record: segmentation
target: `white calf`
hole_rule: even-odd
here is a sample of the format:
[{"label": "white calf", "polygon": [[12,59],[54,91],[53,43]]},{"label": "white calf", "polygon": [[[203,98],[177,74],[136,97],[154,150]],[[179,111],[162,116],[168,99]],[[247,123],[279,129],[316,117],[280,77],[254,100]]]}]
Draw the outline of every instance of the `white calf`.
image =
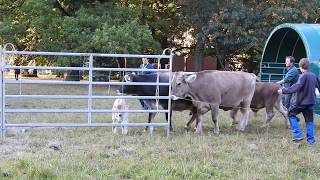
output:
[{"label": "white calf", "polygon": [[[112,119],[114,124],[127,124],[128,122],[128,113],[126,112],[115,112],[117,113],[112,113]],[[128,106],[127,103],[125,99],[116,99],[114,102],[112,111],[113,110],[128,110]],[[126,126],[121,126],[122,130],[122,134],[127,134],[128,130],[128,127]],[[112,129],[113,133],[116,133],[117,129],[118,126],[113,126]]]}]

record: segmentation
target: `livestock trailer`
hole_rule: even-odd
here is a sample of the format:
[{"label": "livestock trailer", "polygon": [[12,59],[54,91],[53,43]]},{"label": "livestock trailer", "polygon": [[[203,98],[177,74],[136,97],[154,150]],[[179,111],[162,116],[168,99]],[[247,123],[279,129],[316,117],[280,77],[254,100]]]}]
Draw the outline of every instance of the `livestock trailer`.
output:
[{"label": "livestock trailer", "polygon": [[[267,81],[272,82],[277,81],[283,79],[284,74],[285,62],[285,56],[293,56],[297,62],[302,58],[307,57],[310,62],[310,70],[314,73],[319,77],[320,75],[320,24],[298,24],[286,23],[278,26],[271,32],[267,40],[264,48],[262,57],[260,65],[260,72],[259,77],[260,81]],[[315,113],[320,114],[320,95],[317,95],[317,104],[315,108]],[[298,66],[298,63],[295,64]]]}]

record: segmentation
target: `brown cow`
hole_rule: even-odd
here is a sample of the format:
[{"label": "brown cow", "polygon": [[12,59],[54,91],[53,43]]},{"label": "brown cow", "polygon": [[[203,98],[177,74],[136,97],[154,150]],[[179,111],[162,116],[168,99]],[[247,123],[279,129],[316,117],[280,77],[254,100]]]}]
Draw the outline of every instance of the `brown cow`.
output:
[{"label": "brown cow", "polygon": [[[250,107],[251,108],[253,112],[258,112],[261,108],[266,108],[266,120],[264,124],[263,123],[263,127],[269,126],[270,123],[275,114],[274,112],[274,108],[280,112],[283,115],[285,122],[286,127],[289,127],[288,113],[287,108],[283,106],[282,101],[282,97],[277,93],[278,89],[282,87],[280,85],[276,83],[264,82],[257,82],[255,88],[254,96],[253,96]],[[235,108],[230,112],[230,116],[235,118],[236,115],[239,109],[240,108]],[[233,121],[233,124],[238,123],[235,121]]]},{"label": "brown cow", "polygon": [[[282,103],[282,99],[281,95],[278,94],[277,90],[282,87],[280,85],[276,83],[262,82],[257,82],[255,86],[255,91],[250,106],[251,110],[256,113],[262,108],[266,108],[266,120],[262,127],[268,127],[270,123],[275,114],[274,112],[274,108],[280,112],[283,116],[285,121],[284,121],[287,128],[289,128],[288,112],[286,108]],[[230,113],[230,115],[234,121],[233,120],[233,125],[237,124],[237,121],[235,121],[237,112],[241,108],[234,108]],[[194,120],[195,119],[190,119],[186,126],[189,127],[190,125]]]},{"label": "brown cow", "polygon": [[241,107],[242,118],[237,128],[241,131],[244,130],[249,118],[250,104],[254,93],[256,77],[255,75],[243,72],[214,71],[201,71],[203,72],[193,73],[180,72],[174,73],[172,84],[172,97],[174,100],[180,98],[185,99],[190,98],[197,109],[197,116],[199,123],[197,126],[197,133],[202,133],[202,115],[209,111],[211,108],[212,112],[212,119],[214,123],[214,133],[219,134],[218,117],[219,107],[225,109],[230,109],[238,107]]}]

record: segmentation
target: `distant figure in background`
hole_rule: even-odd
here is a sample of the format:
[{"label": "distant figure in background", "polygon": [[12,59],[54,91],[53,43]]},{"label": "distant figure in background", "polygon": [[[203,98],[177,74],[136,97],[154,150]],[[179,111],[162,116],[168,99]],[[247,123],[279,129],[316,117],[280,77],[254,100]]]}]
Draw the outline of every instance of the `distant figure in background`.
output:
[{"label": "distant figure in background", "polygon": [[[18,80],[19,79],[20,69],[16,69],[14,70],[15,74],[15,79]],[[16,66],[18,66],[17,64]]]},{"label": "distant figure in background", "polygon": [[[278,84],[283,85],[284,88],[288,88],[292,86],[293,84],[297,82],[299,77],[299,73],[298,69],[294,66],[295,61],[294,57],[290,56],[287,56],[285,59],[286,68],[285,71],[285,76],[283,80],[277,82]],[[291,104],[292,94],[285,94],[284,97],[283,101],[283,105],[289,110]]]}]

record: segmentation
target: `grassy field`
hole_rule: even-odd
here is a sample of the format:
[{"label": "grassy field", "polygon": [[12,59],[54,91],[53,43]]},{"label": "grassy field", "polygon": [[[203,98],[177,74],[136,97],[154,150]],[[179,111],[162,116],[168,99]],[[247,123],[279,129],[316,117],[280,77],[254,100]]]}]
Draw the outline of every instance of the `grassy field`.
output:
[{"label": "grassy field", "polygon": [[[221,135],[213,136],[211,119],[208,114],[204,119],[204,135],[198,135],[183,128],[188,119],[189,112],[174,112],[173,123],[175,130],[171,138],[167,139],[165,129],[156,129],[152,137],[145,132],[143,127],[129,128],[129,134],[125,136],[120,134],[113,135],[110,128],[81,128],[27,129],[26,133],[15,129],[8,130],[6,138],[0,139],[0,179],[318,179],[320,175],[320,149],[319,143],[313,146],[308,146],[304,141],[297,144],[290,141],[291,132],[285,128],[282,117],[277,113],[271,124],[271,128],[261,128],[265,115],[264,111],[259,112],[257,117],[252,115],[245,133],[238,133],[231,125],[231,121],[227,112],[221,111],[220,120]],[[86,115],[80,114],[9,114],[5,117],[12,123],[33,122],[86,122]],[[8,100],[6,104],[7,108],[85,108],[87,101],[81,100]],[[22,94],[87,94],[86,86],[34,85],[22,85]],[[93,108],[111,109],[113,100],[96,100]],[[146,122],[146,114],[129,114],[129,122]],[[111,122],[111,114],[99,114],[93,116],[94,122]],[[108,86],[98,86],[93,88],[96,95],[108,95]],[[7,87],[7,94],[19,94],[20,85],[12,85]],[[130,101],[130,107],[140,107],[137,99]],[[165,122],[163,114],[157,115],[156,122]],[[314,121],[319,125],[319,118]],[[318,135],[319,127],[316,131]]]}]

